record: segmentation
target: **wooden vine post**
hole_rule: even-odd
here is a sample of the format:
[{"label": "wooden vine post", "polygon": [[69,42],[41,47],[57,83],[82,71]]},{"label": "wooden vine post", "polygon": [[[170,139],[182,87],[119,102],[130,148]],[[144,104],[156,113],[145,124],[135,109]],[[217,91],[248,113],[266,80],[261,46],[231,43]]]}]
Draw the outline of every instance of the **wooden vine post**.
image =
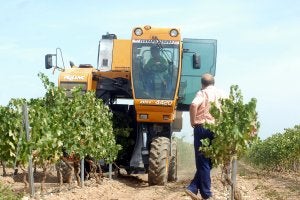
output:
[{"label": "wooden vine post", "polygon": [[230,196],[231,200],[234,200],[235,198],[235,196],[234,196],[236,192],[236,183],[237,167],[237,156],[233,156],[231,163],[231,185]]},{"label": "wooden vine post", "polygon": [[[29,185],[30,193],[31,197],[34,197],[35,193],[34,182],[33,172],[32,159],[32,153],[30,148],[30,154],[28,156],[29,163],[28,164],[28,171]],[[31,141],[30,140],[30,131],[29,126],[28,113],[28,109],[27,104],[24,104],[22,107],[24,123],[24,127],[25,129],[27,142]]]}]

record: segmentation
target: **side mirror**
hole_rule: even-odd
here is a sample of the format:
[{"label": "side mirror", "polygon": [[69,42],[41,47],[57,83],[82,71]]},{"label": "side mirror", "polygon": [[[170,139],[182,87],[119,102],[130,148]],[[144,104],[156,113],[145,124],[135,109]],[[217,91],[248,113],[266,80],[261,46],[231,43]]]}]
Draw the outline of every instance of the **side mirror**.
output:
[{"label": "side mirror", "polygon": [[55,66],[53,66],[52,57],[55,56],[57,55],[55,54],[47,54],[45,57],[45,68],[47,69],[49,69]]},{"label": "side mirror", "polygon": [[199,55],[196,53],[194,53],[193,56],[193,68],[196,69],[200,69],[201,67],[201,59],[200,55]]}]

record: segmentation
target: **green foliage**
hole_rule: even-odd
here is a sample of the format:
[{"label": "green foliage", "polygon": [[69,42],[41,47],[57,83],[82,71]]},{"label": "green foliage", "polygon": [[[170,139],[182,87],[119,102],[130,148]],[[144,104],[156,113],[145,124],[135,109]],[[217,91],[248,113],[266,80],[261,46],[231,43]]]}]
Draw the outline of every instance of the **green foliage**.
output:
[{"label": "green foliage", "polygon": [[117,110],[113,111],[113,132],[116,138],[116,142],[121,145],[122,149],[120,150],[118,155],[118,159],[122,160],[123,159],[127,160],[130,155],[129,151],[130,152],[133,148],[135,143],[135,138],[129,137],[130,133],[134,131],[130,126],[131,126],[133,120],[131,116],[127,114],[123,113],[125,112],[116,111]]},{"label": "green foliage", "polygon": [[251,146],[247,155],[247,159],[252,163],[257,166],[261,167],[268,170],[295,170],[300,169],[300,125],[296,125],[294,128],[290,128],[286,129],[283,133],[279,133],[275,134],[263,141],[259,140]]},{"label": "green foliage", "polygon": [[132,130],[132,128],[130,128],[130,124],[132,123],[132,119],[127,115],[122,112],[114,111],[113,118],[113,131],[116,136],[119,136],[127,138],[129,137],[130,133]]},{"label": "green foliage", "polygon": [[23,133],[22,115],[21,110],[22,112],[21,103],[25,101],[24,100],[20,100],[12,99],[6,107],[4,106],[0,106],[0,160],[4,160],[8,162],[9,163],[13,163],[15,159],[18,145],[19,135],[21,133]]},{"label": "green foliage", "polygon": [[[89,92],[82,94],[81,88],[74,88],[71,92],[71,98],[67,96],[65,90],[56,86],[43,74],[39,74],[47,92],[43,98],[31,99],[29,101],[21,100],[12,100],[8,106],[4,107],[0,107],[0,136],[1,140],[0,145],[0,160],[13,161],[16,157],[16,153],[18,148],[18,155],[17,159],[24,165],[28,162],[28,155],[32,149],[34,160],[42,165],[56,162],[62,154],[62,148],[64,147],[68,153],[75,153],[82,158],[88,154],[96,159],[104,159],[108,162],[115,160],[120,146],[116,144],[112,126],[112,115],[108,107],[103,104],[102,100],[95,98],[94,92]],[[27,104],[29,108],[28,113],[31,139],[27,142],[22,122],[23,115],[22,110],[22,104]]]},{"label": "green foliage", "polygon": [[9,186],[7,186],[0,182],[0,199],[3,200],[17,200],[21,199],[21,195],[19,194],[15,194],[11,189]]},{"label": "green foliage", "polygon": [[203,145],[200,149],[206,156],[210,157],[215,165],[223,164],[228,164],[233,156],[239,156],[243,155],[253,140],[254,141],[256,138],[255,133],[259,127],[259,123],[257,120],[256,103],[256,99],[251,99],[249,103],[244,104],[242,95],[240,90],[237,85],[231,86],[229,98],[224,99],[220,100],[221,106],[219,109],[214,103],[211,106],[210,112],[215,119],[215,124],[205,124],[205,127],[211,130],[214,134],[214,138],[211,142],[209,139],[202,140]]}]

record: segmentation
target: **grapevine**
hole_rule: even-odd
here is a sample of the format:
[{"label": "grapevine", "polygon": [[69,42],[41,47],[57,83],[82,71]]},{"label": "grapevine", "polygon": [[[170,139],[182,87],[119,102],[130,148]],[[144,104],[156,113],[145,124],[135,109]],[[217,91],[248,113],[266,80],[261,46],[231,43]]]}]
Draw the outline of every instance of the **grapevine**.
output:
[{"label": "grapevine", "polygon": [[259,140],[253,144],[249,150],[247,155],[247,159],[253,164],[264,169],[274,171],[289,171],[291,170],[296,171],[300,170],[300,126],[297,125],[292,128],[285,129],[283,133],[277,133],[268,138],[263,141]]},{"label": "grapevine", "polygon": [[[97,159],[103,159],[110,163],[116,159],[117,154],[121,147],[116,144],[112,126],[112,115],[108,107],[101,100],[96,98],[93,92],[82,93],[80,88],[75,88],[71,91],[72,97],[68,97],[65,90],[54,85],[44,74],[40,73],[39,76],[45,86],[46,92],[44,98],[39,98],[27,100],[23,99],[14,99],[10,101],[9,105],[0,107],[0,159],[12,163],[16,158],[25,170],[28,163],[29,155],[33,155],[34,161],[44,169],[44,175],[46,176],[48,165],[55,163],[59,160],[63,152],[63,147],[69,154],[74,153],[82,159],[88,155]],[[29,105],[28,113],[31,139],[27,141],[25,135],[22,121],[23,119],[21,107],[25,104]]]},{"label": "grapevine", "polygon": [[21,100],[12,99],[9,103],[9,105],[7,106],[0,106],[0,151],[0,160],[5,161],[11,164],[13,164],[16,158],[16,153],[18,144],[19,136],[19,132],[23,132],[22,125],[22,115],[21,111],[20,102]]},{"label": "grapevine", "polygon": [[203,145],[200,149],[206,156],[210,158],[215,166],[221,165],[224,176],[222,182],[232,186],[235,180],[229,180],[230,166],[231,161],[245,154],[247,149],[256,138],[256,132],[259,127],[259,123],[257,119],[256,104],[256,99],[252,98],[248,103],[244,104],[241,91],[236,84],[235,86],[231,86],[229,98],[220,100],[221,106],[219,109],[214,103],[211,106],[210,112],[215,119],[215,124],[205,124],[205,127],[211,130],[214,134],[214,139],[210,142],[208,138],[201,141]]}]

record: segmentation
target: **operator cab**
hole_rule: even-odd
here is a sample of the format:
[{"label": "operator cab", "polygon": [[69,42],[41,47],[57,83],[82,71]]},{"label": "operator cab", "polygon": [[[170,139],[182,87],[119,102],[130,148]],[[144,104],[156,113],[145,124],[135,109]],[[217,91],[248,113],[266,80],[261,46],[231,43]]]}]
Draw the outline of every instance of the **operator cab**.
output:
[{"label": "operator cab", "polygon": [[161,40],[133,40],[132,47],[132,70],[134,93],[136,99],[154,99],[169,100],[173,100],[174,98],[178,76],[179,68],[179,41]]}]

